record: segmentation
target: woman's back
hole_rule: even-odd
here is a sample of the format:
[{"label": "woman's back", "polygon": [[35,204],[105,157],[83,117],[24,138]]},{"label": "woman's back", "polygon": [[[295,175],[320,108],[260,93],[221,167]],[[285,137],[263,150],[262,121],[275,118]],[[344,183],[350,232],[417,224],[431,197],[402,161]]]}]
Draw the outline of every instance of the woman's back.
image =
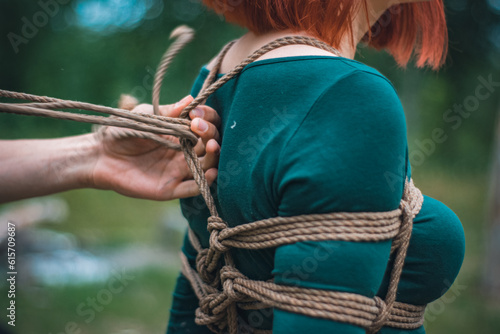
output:
[{"label": "woman's back", "polygon": [[[388,80],[375,70],[358,62],[344,58],[325,56],[298,56],[257,61],[246,67],[240,75],[225,85],[206,102],[218,111],[222,119],[222,143],[216,197],[221,217],[232,226],[272,217],[331,212],[388,211],[398,207],[409,171],[404,113],[396,93]],[[386,272],[390,249],[390,241],[375,243],[329,242],[303,242],[262,251],[232,250],[236,265],[241,272],[253,279],[266,280],[274,277],[275,283],[358,293],[372,298],[387,282]],[[463,233],[458,219],[441,203],[426,197],[422,211],[415,219],[414,233],[402,279],[398,300],[416,304],[424,304],[439,297],[445,288],[443,281],[453,282],[463,258]],[[315,328],[318,332],[340,330],[346,333],[363,333],[362,328],[297,315],[274,310],[274,333],[304,332]],[[206,229],[207,212],[200,197],[182,201],[183,212],[204,246],[208,247],[208,233]],[[241,312],[244,320],[259,328],[271,328],[270,314],[258,315]],[[203,69],[193,89],[195,96],[209,71]],[[188,244],[184,249],[192,259],[195,255]],[[174,317],[170,329],[173,333],[177,321]],[[426,251],[422,245],[434,248]],[[444,243],[445,232],[450,234]]]}]

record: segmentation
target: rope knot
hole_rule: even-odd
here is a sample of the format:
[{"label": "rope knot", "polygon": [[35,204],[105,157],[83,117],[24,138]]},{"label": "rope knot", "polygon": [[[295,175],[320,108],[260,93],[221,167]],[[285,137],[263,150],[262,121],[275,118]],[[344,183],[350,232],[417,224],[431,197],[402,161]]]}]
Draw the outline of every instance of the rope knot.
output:
[{"label": "rope knot", "polygon": [[395,241],[399,241],[403,239],[411,237],[412,228],[412,224],[414,216],[412,208],[412,203],[406,198],[401,200],[399,207],[401,211],[401,222],[400,229]]},{"label": "rope knot", "polygon": [[219,230],[220,231],[226,228],[227,228],[227,224],[221,218],[217,216],[211,216],[207,219],[208,223],[207,228],[209,232],[211,232],[215,230]]},{"label": "rope knot", "polygon": [[374,299],[376,306],[378,310],[377,316],[373,321],[372,325],[367,329],[367,333],[370,334],[374,334],[376,333],[383,327],[387,320],[390,314],[390,309],[387,305],[386,302],[379,297],[375,295]]},{"label": "rope knot", "polygon": [[228,280],[233,280],[237,278],[245,278],[245,276],[238,270],[234,267],[232,266],[226,265],[222,267],[220,271],[221,275],[221,279],[223,283],[224,281]]},{"label": "rope knot", "polygon": [[419,189],[415,187],[412,180],[406,183],[404,188],[403,197],[400,203],[399,209],[401,210],[401,224],[400,229],[398,235],[394,238],[393,243],[391,249],[391,253],[402,246],[403,242],[411,237],[412,227],[412,222],[415,217],[421,209],[423,202],[423,198],[422,194]]},{"label": "rope knot", "polygon": [[423,196],[420,190],[414,185],[413,180],[411,180],[406,182],[401,203],[400,204],[400,209],[403,210],[405,203],[408,207],[406,213],[413,219],[420,212],[423,202]]},{"label": "rope knot", "polygon": [[196,310],[196,314],[195,321],[197,325],[203,326],[207,326],[212,329],[218,329],[214,332],[220,332],[227,325],[226,312],[214,313],[214,307],[212,307],[213,303],[217,298],[220,294],[209,294],[199,300],[199,306]]},{"label": "rope knot", "polygon": [[196,323],[200,325],[205,325],[211,328],[217,329],[216,332],[220,332],[229,325],[229,318],[232,318],[230,314],[234,315],[236,303],[247,298],[247,296],[235,290],[234,279],[244,277],[236,268],[226,265],[220,269],[222,284],[222,291],[214,291],[199,299],[199,307],[196,312]]},{"label": "rope knot", "polygon": [[412,211],[408,202],[404,198],[400,203],[399,207],[401,211],[401,223],[399,231],[392,243],[391,249],[391,253],[398,249],[402,246],[405,239],[409,239],[411,237],[412,227],[411,221],[413,220]]},{"label": "rope knot", "polygon": [[224,240],[221,240],[220,233],[228,227],[226,223],[219,217],[215,216],[208,217],[208,223],[207,228],[210,233],[210,248],[211,248],[221,253],[225,253],[225,252],[229,251],[230,247],[224,246],[221,242]]},{"label": "rope knot", "polygon": [[223,288],[223,292],[227,297],[230,302],[235,302],[240,301],[246,298],[246,296],[239,292],[235,291],[234,286],[234,280],[238,278],[244,278],[245,276],[235,268],[231,266],[227,266],[222,267],[220,271],[221,275],[221,279]]},{"label": "rope knot", "polygon": [[216,274],[213,273],[208,270],[207,263],[207,258],[209,250],[207,249],[203,249],[197,254],[196,261],[196,267],[197,271],[200,275],[201,279],[206,283],[212,284],[212,285],[217,283],[216,280]]}]

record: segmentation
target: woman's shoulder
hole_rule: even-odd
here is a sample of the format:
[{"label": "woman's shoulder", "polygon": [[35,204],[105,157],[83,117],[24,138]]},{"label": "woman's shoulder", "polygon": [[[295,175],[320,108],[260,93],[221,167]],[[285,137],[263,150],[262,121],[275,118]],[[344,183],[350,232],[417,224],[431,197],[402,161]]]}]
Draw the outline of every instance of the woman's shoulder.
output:
[{"label": "woman's shoulder", "polygon": [[[242,78],[247,84],[241,86],[246,88],[253,85],[267,86],[271,85],[280,87],[282,91],[290,93],[300,91],[303,96],[316,96],[316,100],[335,99],[341,99],[348,103],[362,104],[364,102],[379,105],[390,105],[401,111],[400,101],[396,89],[386,76],[374,68],[355,60],[340,57],[326,56],[295,56],[289,57],[265,59],[257,61],[248,65],[243,69]],[[350,94],[345,94],[346,90]],[[349,98],[354,96],[354,100]]]},{"label": "woman's shoulder", "polygon": [[[379,93],[381,96],[394,98],[399,101],[395,87],[389,79],[378,70],[370,66],[353,59],[343,58],[339,58],[336,64],[332,62],[326,62],[323,64],[323,73],[327,75],[330,73],[338,73],[335,80],[332,81],[329,88],[341,87],[354,90],[354,92],[358,92],[363,96],[377,99]],[[368,93],[375,93],[371,97]]]},{"label": "woman's shoulder", "polygon": [[[285,90],[299,90],[304,94],[316,94],[320,97],[336,87],[345,87],[360,92],[373,92],[377,94],[384,93],[398,102],[397,92],[389,79],[376,69],[359,61],[343,57],[319,55],[302,55],[300,56],[292,56],[261,59],[249,64],[242,69],[241,74],[247,84],[270,84],[281,87]],[[202,68],[197,79],[198,87],[202,84],[214,64],[210,63]],[[368,94],[363,95],[368,98]]]},{"label": "woman's shoulder", "polygon": [[[405,116],[399,99],[390,82],[377,71],[357,62],[338,59],[346,67],[341,74],[333,74],[341,65],[330,65],[331,60],[324,60],[321,90],[301,121],[295,125],[296,128],[284,147],[279,158],[276,180],[281,181],[275,186],[281,199],[280,213],[285,215],[302,213],[300,204],[304,199],[304,192],[312,200],[308,201],[311,212],[352,211],[383,211],[395,209],[399,204],[401,193],[391,188],[402,190],[406,173],[405,157],[407,145]],[[397,186],[387,183],[386,174],[397,176]]]},{"label": "woman's shoulder", "polygon": [[[364,128],[368,132],[375,132],[379,134],[388,131],[397,129],[402,131],[398,131],[403,137],[406,133],[406,122],[403,107],[399,97],[392,83],[383,75],[375,69],[359,62],[348,59],[339,59],[342,65],[326,63],[323,67],[322,86],[321,91],[309,112],[311,118],[314,113],[320,114],[324,121],[337,123],[341,119],[344,126],[350,124],[356,129]],[[325,114],[325,110],[330,111]]]}]

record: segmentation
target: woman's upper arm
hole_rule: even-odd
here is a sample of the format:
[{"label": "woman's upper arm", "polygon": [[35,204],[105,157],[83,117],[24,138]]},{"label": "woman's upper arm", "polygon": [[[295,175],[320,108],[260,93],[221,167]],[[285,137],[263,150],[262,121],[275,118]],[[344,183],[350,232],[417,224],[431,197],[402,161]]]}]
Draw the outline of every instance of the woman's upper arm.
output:
[{"label": "woman's upper arm", "polygon": [[276,173],[274,186],[278,195],[280,216],[288,216],[311,213],[322,213],[338,211],[388,211],[398,207],[402,195],[406,171],[406,150],[407,146],[405,118],[400,101],[391,84],[384,78],[375,74],[358,71],[340,80],[324,91],[302,122],[281,153]]},{"label": "woman's upper arm", "polygon": [[[392,86],[386,79],[372,73],[356,72],[328,88],[316,102],[282,153],[276,173],[276,190],[280,199],[279,216],[292,216],[304,214],[336,212],[389,211],[398,207],[402,195],[406,170],[406,130],[404,116],[399,100]],[[350,292],[373,297],[381,284],[389,257],[391,240],[379,242],[353,242],[339,241],[303,242],[277,247],[275,255],[274,279],[276,283],[311,288]],[[321,332],[364,333],[363,329],[356,326],[293,314],[277,309],[275,313],[273,333],[296,333],[315,330]],[[387,174],[398,180],[393,191],[387,181]]]}]

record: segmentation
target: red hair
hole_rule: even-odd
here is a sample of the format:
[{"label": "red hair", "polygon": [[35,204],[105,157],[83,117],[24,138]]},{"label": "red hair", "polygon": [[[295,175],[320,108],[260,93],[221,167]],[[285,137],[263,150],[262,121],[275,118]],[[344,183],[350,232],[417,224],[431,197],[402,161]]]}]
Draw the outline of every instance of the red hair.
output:
[{"label": "red hair", "polygon": [[[367,8],[367,0],[202,0],[206,5],[225,17],[228,21],[247,28],[256,34],[260,34],[273,30],[279,31],[289,29],[293,31],[304,31],[338,48],[344,36],[348,35],[352,43],[354,43],[351,22],[361,8]],[[444,62],[446,57],[448,37],[444,9],[443,0],[433,0],[429,1],[399,4],[389,8],[373,26],[363,39],[368,45],[378,49],[387,49],[393,56],[399,65],[405,67],[414,52],[416,57],[416,66],[421,67],[427,65],[435,69],[439,68]]]}]

